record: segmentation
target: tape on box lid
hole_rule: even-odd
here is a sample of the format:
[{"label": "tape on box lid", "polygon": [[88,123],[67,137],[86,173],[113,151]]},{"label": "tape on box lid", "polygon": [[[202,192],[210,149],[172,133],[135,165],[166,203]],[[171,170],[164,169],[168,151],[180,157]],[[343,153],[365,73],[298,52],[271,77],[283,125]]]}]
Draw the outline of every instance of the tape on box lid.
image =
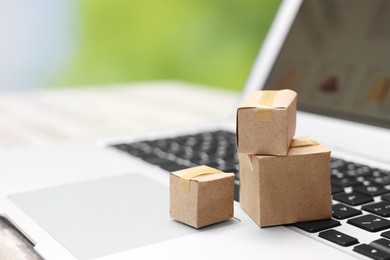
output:
[{"label": "tape on box lid", "polygon": [[[263,91],[258,104],[256,107],[257,108],[256,112],[256,116],[257,120],[262,121],[271,121],[272,119],[272,113],[273,105],[272,107],[275,98],[278,92],[276,91]],[[285,107],[276,107],[279,108],[287,108]]]},{"label": "tape on box lid", "polygon": [[[208,166],[203,165],[199,166],[183,170],[171,173],[173,174],[179,177],[180,177],[180,191],[183,192],[189,192],[190,190],[190,181],[195,178],[200,176],[209,175],[220,173],[224,173],[223,172],[217,169]],[[182,173],[184,174],[179,174]]]},{"label": "tape on box lid", "polygon": [[290,148],[287,155],[289,156],[300,155],[308,154],[327,153],[331,153],[331,151],[328,147],[321,144],[309,137],[303,137],[299,138],[293,139],[291,143],[289,148]]},{"label": "tape on box lid", "polygon": [[261,91],[255,91],[259,94],[262,93],[259,100],[257,96],[256,99],[252,96],[248,95],[247,97],[239,107],[239,109],[248,108],[256,108],[257,118],[260,121],[268,121],[272,120],[272,110],[286,109],[288,105],[292,102],[295,97],[296,96],[292,96],[291,100],[284,101],[285,105],[281,104],[274,104],[275,99],[279,95],[285,95],[285,93],[294,92],[290,90],[278,90],[280,91],[272,90],[265,90]]},{"label": "tape on box lid", "polygon": [[312,139],[309,137],[301,137],[303,138],[293,139],[290,145],[290,148],[304,147],[308,146],[312,146],[319,145],[319,143],[313,139]]}]

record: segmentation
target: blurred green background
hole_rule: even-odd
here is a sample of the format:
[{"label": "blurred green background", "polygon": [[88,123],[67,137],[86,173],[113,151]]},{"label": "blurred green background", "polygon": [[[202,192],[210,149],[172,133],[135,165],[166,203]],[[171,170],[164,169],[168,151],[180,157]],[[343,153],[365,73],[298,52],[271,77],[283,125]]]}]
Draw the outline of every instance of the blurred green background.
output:
[{"label": "blurred green background", "polygon": [[194,1],[172,0],[132,0],[84,0],[79,2],[76,13],[77,25],[77,42],[75,50],[70,56],[67,65],[51,79],[50,86],[76,86],[115,83],[123,83],[148,80],[175,79],[234,90],[240,90],[245,82],[258,51],[271,23],[281,0],[202,0]]}]

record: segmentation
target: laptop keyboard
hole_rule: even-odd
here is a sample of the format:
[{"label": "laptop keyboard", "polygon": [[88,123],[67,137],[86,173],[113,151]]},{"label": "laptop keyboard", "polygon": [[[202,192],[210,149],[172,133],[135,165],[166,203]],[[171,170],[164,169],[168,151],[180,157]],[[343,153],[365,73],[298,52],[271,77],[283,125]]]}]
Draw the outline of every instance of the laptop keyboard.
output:
[{"label": "laptop keyboard", "polygon": [[[355,245],[352,250],[367,257],[375,259],[390,259],[390,239],[390,224],[390,220],[386,219],[390,216],[390,172],[385,170],[370,167],[365,165],[331,157],[331,180],[333,201],[338,201],[333,206],[333,219],[298,223],[293,226],[309,233],[318,233],[318,237],[331,242],[338,246],[347,247]],[[227,131],[213,131],[190,135],[186,135],[170,138],[115,144],[112,147],[157,166],[169,172],[204,164],[221,170],[225,172],[233,172],[235,176],[235,200],[239,202],[239,182],[238,159],[236,148],[235,134]],[[368,244],[359,244],[358,238],[333,229],[341,225],[349,225],[367,232],[378,232],[383,231],[377,239]]]},{"label": "laptop keyboard", "polygon": [[239,198],[238,175],[238,156],[236,152],[236,145],[235,134],[225,131],[214,131],[212,132],[205,132],[197,134],[180,136],[173,138],[167,138],[128,143],[115,144],[113,147],[131,155],[138,157],[169,172],[175,171],[199,165],[207,165],[218,169],[225,172],[231,172],[235,174],[235,184],[234,197],[237,202]]}]

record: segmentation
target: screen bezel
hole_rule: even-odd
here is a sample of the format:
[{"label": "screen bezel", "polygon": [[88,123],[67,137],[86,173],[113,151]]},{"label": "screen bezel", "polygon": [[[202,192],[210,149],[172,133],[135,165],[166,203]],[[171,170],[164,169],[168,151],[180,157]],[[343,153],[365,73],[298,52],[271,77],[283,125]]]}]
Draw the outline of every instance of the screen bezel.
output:
[{"label": "screen bezel", "polygon": [[[330,115],[316,114],[315,112],[297,111],[297,125],[296,136],[310,136],[325,144],[329,145],[333,149],[350,153],[361,157],[368,158],[388,164],[390,160],[388,156],[390,149],[388,145],[390,142],[390,133],[389,129],[378,126],[365,124],[364,122],[356,122],[334,117]],[[258,54],[245,86],[242,96],[251,91],[261,90],[265,84],[272,70],[289,32],[304,0],[284,0],[281,4],[276,15],[265,40]]]}]

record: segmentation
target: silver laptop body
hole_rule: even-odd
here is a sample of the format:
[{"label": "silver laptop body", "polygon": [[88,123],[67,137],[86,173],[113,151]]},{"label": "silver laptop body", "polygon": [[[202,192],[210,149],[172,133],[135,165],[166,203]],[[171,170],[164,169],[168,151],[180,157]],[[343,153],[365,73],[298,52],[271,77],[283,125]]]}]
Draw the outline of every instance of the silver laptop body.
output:
[{"label": "silver laptop body", "polygon": [[[143,154],[139,156],[125,149],[146,151],[158,140],[172,141],[179,137],[190,138],[199,135],[207,139],[210,133],[226,134],[228,139],[235,133],[234,109],[231,117],[225,122],[186,128],[90,142],[33,148],[10,152],[1,152],[0,215],[18,229],[34,250],[45,259],[213,259],[257,259],[262,258],[287,259],[343,259],[356,258],[367,259],[362,254],[352,251],[355,245],[369,244],[381,238],[379,231],[371,232],[347,223],[350,218],[338,220],[341,225],[332,229],[359,239],[359,244],[344,247],[319,237],[319,232],[310,233],[292,226],[283,226],[260,229],[241,208],[239,202],[235,201],[235,219],[196,231],[169,218],[168,168],[160,167],[157,161]],[[273,24],[254,65],[242,94],[264,87],[268,89],[289,88],[296,90],[300,97],[296,136],[309,135],[332,148],[332,156],[345,162],[383,171],[389,170],[390,116],[386,80],[390,75],[387,46],[390,39],[390,26],[385,26],[390,9],[386,1],[315,1],[287,0],[282,2]],[[178,157],[170,158],[182,166],[192,164]],[[368,184],[361,178],[359,185],[382,184],[373,177]],[[341,192],[354,192],[354,186],[344,186]],[[372,197],[375,202],[382,201],[380,195]],[[360,210],[365,204],[350,207]],[[340,181],[334,175],[331,180]],[[361,216],[369,213],[364,210]],[[334,204],[341,203],[334,199]]]}]

